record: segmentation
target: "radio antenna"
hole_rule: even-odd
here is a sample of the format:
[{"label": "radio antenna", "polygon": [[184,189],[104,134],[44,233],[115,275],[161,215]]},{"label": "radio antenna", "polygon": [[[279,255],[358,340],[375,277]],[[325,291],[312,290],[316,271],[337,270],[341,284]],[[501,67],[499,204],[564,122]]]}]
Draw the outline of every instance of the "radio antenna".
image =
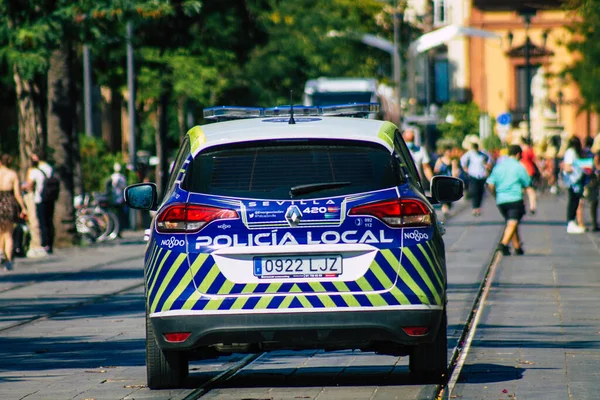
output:
[{"label": "radio antenna", "polygon": [[290,90],[290,118],[288,122],[288,124],[296,124],[295,119],[294,121],[294,117],[293,98],[293,90]]}]

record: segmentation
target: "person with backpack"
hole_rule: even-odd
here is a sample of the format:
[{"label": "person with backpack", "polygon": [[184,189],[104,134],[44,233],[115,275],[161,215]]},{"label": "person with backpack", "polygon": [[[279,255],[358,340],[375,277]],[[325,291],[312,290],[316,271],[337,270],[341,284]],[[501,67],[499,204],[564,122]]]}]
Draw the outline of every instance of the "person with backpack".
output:
[{"label": "person with backpack", "polygon": [[119,221],[119,226],[118,237],[121,237],[121,231],[126,227],[126,212],[124,198],[124,193],[127,186],[127,181],[125,176],[121,171],[121,163],[114,163],[113,168],[113,174],[105,181],[105,192],[109,198],[111,207],[114,209]]},{"label": "person with backpack", "polygon": [[491,168],[492,164],[490,155],[480,150],[478,142],[471,142],[471,149],[462,156],[460,160],[461,166],[468,176],[470,193],[472,201],[472,212],[474,216],[481,216],[481,206],[484,194],[486,181],[489,171]]},{"label": "person with backpack", "polygon": [[27,176],[28,190],[34,191],[34,199],[36,206],[36,211],[40,232],[42,246],[48,254],[52,254],[53,250],[54,234],[54,225],[53,220],[55,203],[58,198],[60,183],[58,179],[54,176],[54,170],[44,159],[40,154],[33,153],[31,157],[32,167],[29,171]]}]

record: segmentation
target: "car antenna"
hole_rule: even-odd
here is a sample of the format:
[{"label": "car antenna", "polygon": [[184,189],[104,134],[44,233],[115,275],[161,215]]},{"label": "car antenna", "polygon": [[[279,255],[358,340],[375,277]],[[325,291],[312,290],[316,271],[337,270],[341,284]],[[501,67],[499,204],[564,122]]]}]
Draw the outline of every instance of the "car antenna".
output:
[{"label": "car antenna", "polygon": [[293,100],[293,90],[290,90],[290,118],[288,122],[288,124],[296,124],[294,117]]}]

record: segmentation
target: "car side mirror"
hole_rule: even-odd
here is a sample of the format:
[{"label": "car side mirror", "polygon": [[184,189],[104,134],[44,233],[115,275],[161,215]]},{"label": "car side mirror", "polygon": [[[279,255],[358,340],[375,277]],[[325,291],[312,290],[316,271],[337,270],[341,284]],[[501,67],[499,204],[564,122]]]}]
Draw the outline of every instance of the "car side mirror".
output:
[{"label": "car side mirror", "polygon": [[155,183],[140,183],[129,186],[125,189],[124,198],[127,205],[133,209],[148,210],[156,210],[157,206],[157,188]]},{"label": "car side mirror", "polygon": [[464,187],[464,182],[458,178],[447,176],[434,176],[431,180],[431,193],[433,198],[439,203],[450,203],[458,200],[463,197]]}]

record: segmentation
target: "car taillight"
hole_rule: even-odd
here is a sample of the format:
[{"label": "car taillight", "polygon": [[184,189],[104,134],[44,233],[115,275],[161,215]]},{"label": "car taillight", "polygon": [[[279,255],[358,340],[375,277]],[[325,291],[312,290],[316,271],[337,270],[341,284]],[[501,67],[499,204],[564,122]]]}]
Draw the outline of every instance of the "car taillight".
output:
[{"label": "car taillight", "polygon": [[349,215],[367,215],[375,217],[381,220],[388,225],[394,227],[410,227],[427,226],[431,224],[431,215],[430,210],[422,201],[415,199],[395,199],[386,201],[367,204],[355,207],[350,210]]},{"label": "car taillight", "polygon": [[157,230],[160,232],[166,232],[170,233],[179,232],[190,232],[197,231],[213,220],[224,219],[234,219],[239,218],[238,213],[234,210],[201,205],[180,204],[176,204],[168,207],[157,215]]}]

